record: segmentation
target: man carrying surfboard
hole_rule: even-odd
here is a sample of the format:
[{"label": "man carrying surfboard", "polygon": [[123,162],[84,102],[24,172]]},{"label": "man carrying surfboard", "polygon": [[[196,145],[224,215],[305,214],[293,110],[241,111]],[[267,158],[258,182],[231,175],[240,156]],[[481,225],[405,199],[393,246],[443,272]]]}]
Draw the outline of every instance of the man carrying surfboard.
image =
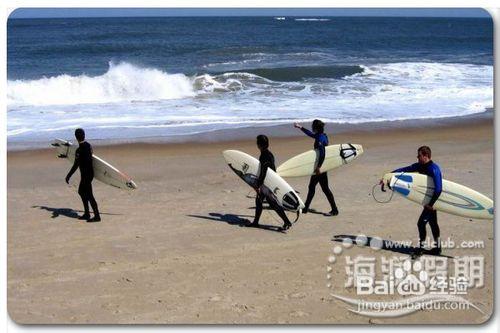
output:
[{"label": "man carrying surfboard", "polygon": [[417,151],[417,156],[418,162],[406,167],[399,168],[391,172],[417,172],[426,175],[432,179],[434,183],[434,189],[433,194],[428,204],[425,205],[417,223],[419,234],[419,244],[417,254],[421,254],[426,240],[426,227],[427,223],[430,225],[432,234],[434,239],[435,246],[431,251],[431,253],[437,255],[441,254],[440,231],[437,218],[437,213],[433,206],[438,199],[442,191],[442,174],[439,165],[433,162],[431,158],[431,149],[427,146],[420,146]]},{"label": "man carrying surfboard", "polygon": [[[79,128],[75,130],[75,136],[80,146],[76,149],[74,163],[66,177],[66,183],[69,183],[70,178],[79,167],[81,176],[78,192],[82,200],[84,208],[84,214],[78,219],[87,220],[87,222],[97,222],[101,221],[97,203],[94,197],[92,187],[92,182],[94,177],[93,160],[92,156],[93,152],[91,145],[85,141],[85,133],[83,129]],[[89,202],[94,213],[94,217],[90,218]]]},{"label": "man carrying surfboard", "polygon": [[330,216],[335,216],[339,214],[339,212],[335,202],[334,197],[328,185],[328,177],[326,172],[321,173],[320,169],[325,159],[325,148],[329,143],[328,137],[324,132],[324,124],[320,119],[315,119],[312,124],[312,132],[297,123],[294,124],[295,127],[303,131],[308,136],[314,139],[314,149],[318,151],[319,155],[317,164],[314,173],[310,179],[307,198],[305,203],[305,207],[302,211],[305,215],[308,211],[312,200],[315,194],[315,189],[318,183],[319,183],[331,206]]},{"label": "man carrying surfboard", "polygon": [[[267,136],[263,135],[257,135],[257,145],[261,153],[259,158],[260,166],[260,173],[256,183],[255,190],[257,194],[255,203],[256,205],[256,209],[254,221],[251,224],[251,226],[258,226],[258,225],[263,208],[263,202],[266,197],[263,192],[263,185],[268,169],[276,171],[274,156],[269,149],[269,140]],[[267,200],[271,208],[273,208],[284,221],[283,230],[289,229],[292,225],[282,207],[272,200]]]}]

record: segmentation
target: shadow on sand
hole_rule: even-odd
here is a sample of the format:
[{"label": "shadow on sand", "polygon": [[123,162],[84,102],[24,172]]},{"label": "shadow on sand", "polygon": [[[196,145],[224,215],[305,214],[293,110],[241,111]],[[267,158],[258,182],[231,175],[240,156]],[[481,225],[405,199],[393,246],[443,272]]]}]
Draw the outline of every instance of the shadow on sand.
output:
[{"label": "shadow on sand", "polygon": [[[416,247],[405,245],[400,242],[396,242],[389,240],[382,240],[377,237],[377,243],[383,242],[381,249],[397,253],[408,255],[416,259],[419,255],[416,254],[418,248]],[[358,244],[357,241],[358,236],[348,235],[334,235],[331,241],[342,242],[346,239],[351,239],[352,243],[361,247],[365,246],[369,247],[371,242],[375,238],[371,237],[366,237],[367,240],[367,244]],[[454,257],[443,255],[444,254],[437,255],[428,250],[424,250],[420,255],[428,255],[441,257],[452,258]]]},{"label": "shadow on sand", "polygon": [[252,218],[254,216],[248,215],[225,214],[215,213],[209,213],[208,216],[202,215],[187,215],[187,216],[219,222],[223,222],[228,224],[237,226],[242,227],[249,227],[267,230],[270,231],[285,233],[281,227],[270,225],[266,225],[260,224],[257,226],[252,226],[250,220],[244,217],[248,217]]},{"label": "shadow on sand", "polygon": [[[83,210],[76,210],[69,208],[59,208],[35,205],[30,208],[38,208],[42,210],[45,210],[52,213],[51,219],[52,218],[56,218],[60,216],[62,216],[70,218],[78,219],[80,215],[77,213],[82,213],[83,215]],[[99,214],[104,215],[121,215],[123,214],[102,213],[102,212]]]},{"label": "shadow on sand", "polygon": [[313,208],[309,208],[308,213],[321,215],[329,217],[331,216],[330,213],[326,213],[319,211],[318,211]]}]

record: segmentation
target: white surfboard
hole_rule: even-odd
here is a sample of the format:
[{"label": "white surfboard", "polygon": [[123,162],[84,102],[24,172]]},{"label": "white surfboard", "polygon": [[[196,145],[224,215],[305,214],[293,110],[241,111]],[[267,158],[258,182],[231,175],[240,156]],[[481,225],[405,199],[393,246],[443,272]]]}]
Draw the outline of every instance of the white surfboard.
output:
[{"label": "white surfboard", "polygon": [[[137,189],[137,186],[131,178],[94,154],[93,159],[94,177],[98,180],[108,185],[122,189],[130,190]],[[52,146],[56,148],[57,155],[58,157],[67,159],[69,163],[73,164],[75,159],[75,152],[79,145],[73,145],[71,142],[59,139],[55,139],[52,143]]]},{"label": "white surfboard", "polygon": [[[363,149],[361,145],[348,143],[344,144],[330,145],[325,148],[325,159],[320,169],[321,173],[329,171],[351,162],[363,154]],[[282,164],[277,169],[277,173],[283,177],[296,177],[309,176],[313,175],[318,162],[319,154],[318,150],[311,150],[291,158]]]},{"label": "white surfboard", "polygon": [[[493,201],[484,195],[467,187],[444,179],[442,192],[438,199],[433,206],[437,210],[460,216],[477,219],[494,219],[494,212]],[[383,183],[388,186],[392,190],[406,198],[421,205],[427,204],[430,200],[434,191],[434,184],[433,179],[423,174],[413,173],[387,173],[383,178]]]},{"label": "white surfboard", "polygon": [[[273,170],[268,169],[263,183],[262,194],[268,198],[268,200],[273,200],[286,210],[300,212],[304,208],[304,204],[294,189]],[[227,163],[232,170],[251,187],[254,188],[260,174],[260,162],[255,158],[243,152],[235,150],[225,150],[223,155]]]}]

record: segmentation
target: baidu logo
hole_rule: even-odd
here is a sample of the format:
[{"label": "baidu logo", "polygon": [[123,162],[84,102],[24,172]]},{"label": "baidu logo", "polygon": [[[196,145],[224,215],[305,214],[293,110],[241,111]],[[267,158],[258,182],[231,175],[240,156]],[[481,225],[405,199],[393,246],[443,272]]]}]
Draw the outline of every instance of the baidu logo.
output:
[{"label": "baidu logo", "polygon": [[[326,270],[327,288],[332,289],[340,286],[351,294],[355,291],[356,297],[350,297],[336,293],[330,293],[333,297],[351,306],[348,310],[361,315],[372,317],[396,317],[406,315],[421,310],[435,310],[446,309],[483,311],[465,298],[470,288],[480,288],[484,286],[484,257],[480,255],[453,258],[442,256],[422,256],[416,259],[399,252],[391,256],[384,255],[380,250],[387,249],[387,242],[377,237],[369,238],[363,235],[355,237],[346,237],[340,240],[342,245],[335,245],[328,259]],[[354,245],[361,247],[368,247],[380,255],[349,255],[349,251]],[[345,277],[341,285],[334,272],[343,272]],[[385,300],[379,300],[385,295]],[[342,270],[337,269],[341,264]]]}]

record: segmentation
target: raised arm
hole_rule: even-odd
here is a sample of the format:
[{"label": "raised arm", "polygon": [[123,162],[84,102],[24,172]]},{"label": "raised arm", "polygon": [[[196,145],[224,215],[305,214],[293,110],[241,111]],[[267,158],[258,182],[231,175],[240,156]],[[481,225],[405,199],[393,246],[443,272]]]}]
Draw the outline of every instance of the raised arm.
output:
[{"label": "raised arm", "polygon": [[315,137],[314,133],[313,133],[299,124],[297,123],[295,123],[294,126],[295,127],[299,129],[304,133],[310,137],[315,138]]},{"label": "raised arm", "polygon": [[308,136],[312,138],[316,138],[315,137],[314,133],[313,133],[309,130],[303,127],[299,128],[301,129],[303,133],[304,133]]}]

